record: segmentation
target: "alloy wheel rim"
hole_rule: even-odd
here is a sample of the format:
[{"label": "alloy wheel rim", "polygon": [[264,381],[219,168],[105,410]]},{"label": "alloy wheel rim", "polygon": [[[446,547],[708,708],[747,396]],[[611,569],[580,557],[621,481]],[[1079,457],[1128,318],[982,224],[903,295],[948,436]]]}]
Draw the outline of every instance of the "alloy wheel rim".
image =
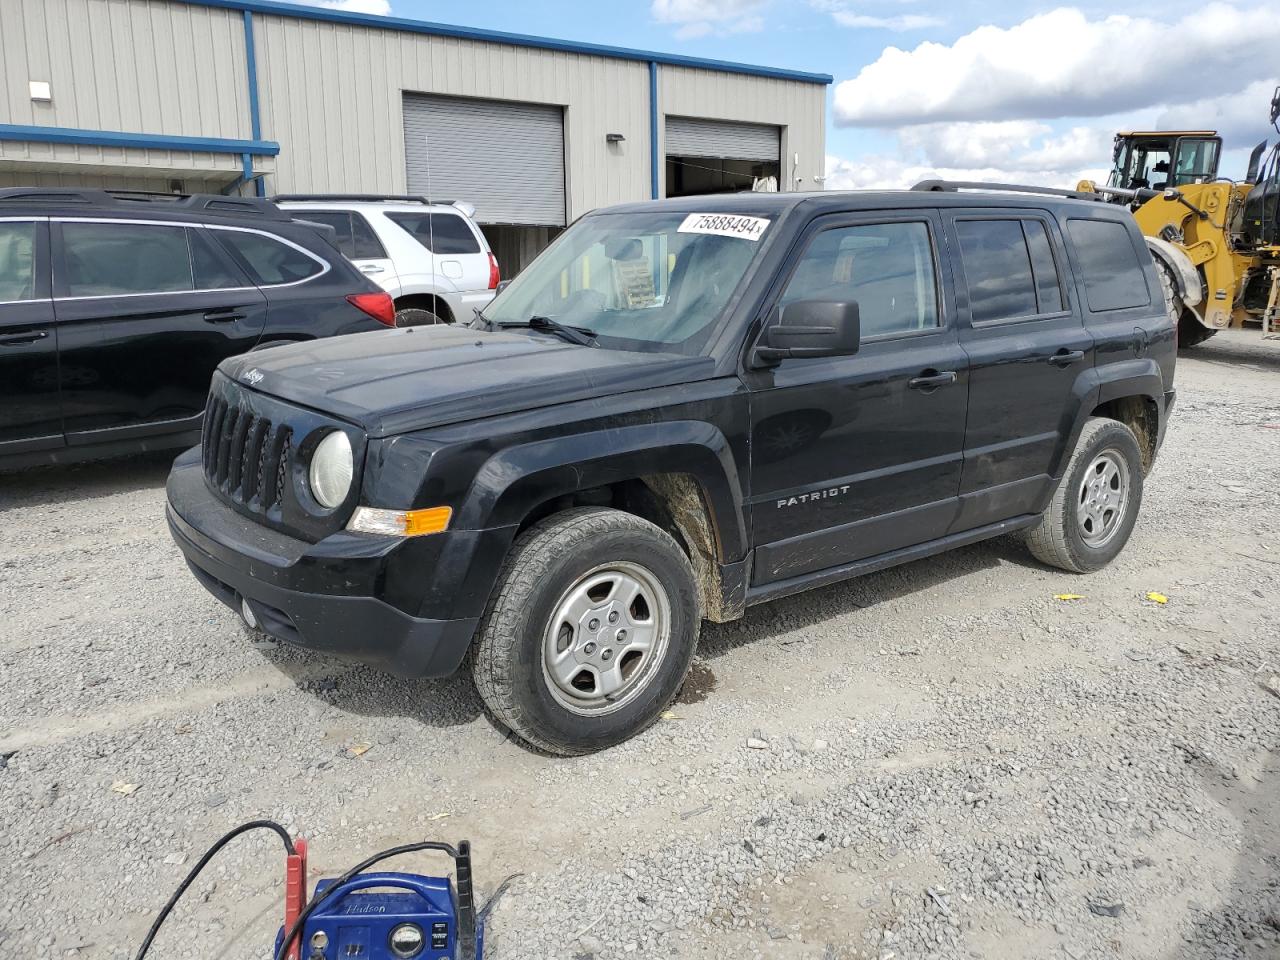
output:
[{"label": "alloy wheel rim", "polygon": [[1128,501],[1130,485],[1129,469],[1125,460],[1112,450],[1104,450],[1096,456],[1084,473],[1078,492],[1077,521],[1081,537],[1085,544],[1093,548],[1105,546],[1115,535],[1123,521]]},{"label": "alloy wheel rim", "polygon": [[670,639],[671,607],[667,593],[651,570],[634,562],[620,561],[596,567],[577,579],[556,601],[542,642],[542,669],[547,688],[560,705],[575,714],[597,716],[615,712],[634,700],[649,684],[666,654]]}]

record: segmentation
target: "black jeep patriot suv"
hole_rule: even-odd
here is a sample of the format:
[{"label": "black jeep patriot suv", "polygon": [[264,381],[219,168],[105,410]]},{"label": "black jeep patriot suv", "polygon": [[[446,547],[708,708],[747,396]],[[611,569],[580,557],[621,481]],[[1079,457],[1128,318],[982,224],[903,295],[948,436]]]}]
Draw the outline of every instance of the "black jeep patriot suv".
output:
[{"label": "black jeep patriot suv", "polygon": [[224,361],[214,380],[200,445],[177,460],[168,484],[170,528],[199,581],[254,626],[284,641],[357,658],[405,677],[449,675],[469,659],[480,694],[499,720],[531,743],[559,754],[583,753],[613,745],[649,725],[678,691],[694,654],[701,620],[732,621],[748,606],[1020,529],[1037,559],[1073,572],[1097,571],[1129,538],[1173,400],[1174,332],[1161,282],[1134,221],[1123,208],[1059,195],[965,190],[936,182],[908,192],[710,196],[621,206],[591,214],[566,231],[469,326],[390,330],[292,346]]}]

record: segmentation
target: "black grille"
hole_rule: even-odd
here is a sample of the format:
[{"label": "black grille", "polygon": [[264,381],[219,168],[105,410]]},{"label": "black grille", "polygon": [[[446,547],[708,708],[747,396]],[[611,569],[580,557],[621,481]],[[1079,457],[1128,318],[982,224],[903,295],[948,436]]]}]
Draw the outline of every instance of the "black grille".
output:
[{"label": "black grille", "polygon": [[203,467],[210,484],[233,501],[262,510],[268,510],[279,505],[285,490],[292,452],[292,429],[286,425],[274,423],[216,391],[211,396],[206,410],[202,439]]}]

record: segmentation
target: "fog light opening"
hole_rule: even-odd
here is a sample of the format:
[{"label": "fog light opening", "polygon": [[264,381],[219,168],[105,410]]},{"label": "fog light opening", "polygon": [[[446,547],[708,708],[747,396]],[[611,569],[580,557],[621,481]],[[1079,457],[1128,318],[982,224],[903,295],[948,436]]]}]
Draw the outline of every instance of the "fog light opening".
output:
[{"label": "fog light opening", "polygon": [[241,598],[240,613],[247,627],[252,630],[259,630],[260,626],[247,598]]}]

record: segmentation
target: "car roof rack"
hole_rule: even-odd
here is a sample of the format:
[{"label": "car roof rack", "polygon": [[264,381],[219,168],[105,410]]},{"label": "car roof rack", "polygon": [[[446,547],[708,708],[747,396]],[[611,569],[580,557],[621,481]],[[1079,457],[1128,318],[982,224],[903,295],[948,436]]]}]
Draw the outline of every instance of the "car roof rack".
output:
[{"label": "car roof rack", "polygon": [[0,189],[0,204],[71,204],[119,209],[153,205],[170,209],[188,211],[204,211],[212,214],[238,216],[242,215],[277,220],[289,220],[287,213],[279,209],[274,202],[263,198],[227,196],[218,194],[178,194],[159,192],[71,188],[20,187]]},{"label": "car roof rack", "polygon": [[337,193],[323,194],[308,194],[292,193],[275,195],[272,200],[276,202],[365,202],[369,203],[388,202],[418,203],[426,205],[440,205],[445,206],[454,205],[456,201],[449,199],[438,199],[432,200],[422,195],[366,194],[341,194]]},{"label": "car roof rack", "polygon": [[929,179],[918,182],[910,188],[912,191],[955,192],[966,190],[1022,193],[1036,195],[1046,195],[1073,199],[1106,202],[1106,198],[1097,193],[1037,186],[975,181],[957,181],[941,179]]}]

